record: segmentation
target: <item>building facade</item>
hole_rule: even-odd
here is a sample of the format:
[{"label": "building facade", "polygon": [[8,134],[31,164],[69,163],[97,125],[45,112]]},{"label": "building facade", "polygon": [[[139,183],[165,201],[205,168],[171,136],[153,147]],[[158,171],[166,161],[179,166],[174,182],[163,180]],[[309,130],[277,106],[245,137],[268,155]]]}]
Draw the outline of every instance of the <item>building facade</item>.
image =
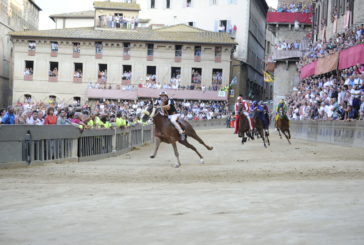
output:
[{"label": "building facade", "polygon": [[341,33],[348,29],[355,27],[364,23],[364,15],[362,14],[364,10],[364,1],[360,0],[316,0],[314,7],[314,15],[313,19],[314,23],[314,40],[327,40],[334,36],[338,33]]},{"label": "building facade", "polygon": [[97,87],[102,90],[114,91],[122,99],[127,90],[143,86],[180,88],[198,90],[216,90],[229,84],[231,55],[234,49],[235,43],[228,34],[211,32],[184,25],[178,25],[154,30],[142,28],[130,29],[128,24],[123,27],[98,27],[99,22],[95,22],[96,26],[92,28],[59,29],[39,31],[15,32],[11,34],[14,45],[14,74],[13,103],[30,98],[35,101],[45,101],[52,98],[68,103],[76,99],[83,102],[89,99],[88,89]]},{"label": "building facade", "polygon": [[10,105],[11,101],[11,96],[12,82],[10,78],[11,74],[12,65],[11,58],[13,48],[10,39],[9,32],[17,31],[30,30],[34,30],[38,29],[39,13],[40,9],[33,1],[29,0],[2,0],[0,3],[0,107]]}]

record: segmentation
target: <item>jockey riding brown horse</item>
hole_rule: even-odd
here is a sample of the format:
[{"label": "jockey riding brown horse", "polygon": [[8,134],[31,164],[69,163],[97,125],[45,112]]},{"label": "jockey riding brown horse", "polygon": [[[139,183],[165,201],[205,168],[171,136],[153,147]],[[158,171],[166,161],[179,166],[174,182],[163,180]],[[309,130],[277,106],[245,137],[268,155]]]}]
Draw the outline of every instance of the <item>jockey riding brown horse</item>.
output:
[{"label": "jockey riding brown horse", "polygon": [[[147,121],[151,117],[155,126],[155,135],[156,143],[154,153],[150,157],[155,159],[160,143],[163,142],[168,144],[172,144],[177,161],[175,167],[177,168],[181,166],[179,158],[179,154],[177,148],[176,141],[183,145],[195,151],[200,158],[200,162],[204,163],[203,156],[198,152],[196,148],[187,141],[187,137],[181,138],[180,134],[162,110],[160,106],[154,108],[151,102],[147,107],[142,118],[143,121]],[[203,140],[199,137],[193,128],[190,123],[182,119],[178,119],[178,122],[183,130],[184,134],[193,138],[203,145],[209,150],[213,150],[213,147],[206,145]]]},{"label": "jockey riding brown horse", "polygon": [[289,143],[290,144],[292,143],[290,142],[291,136],[289,126],[289,120],[281,108],[279,111],[279,116],[276,121],[276,127],[278,131],[280,137],[282,140],[281,131],[287,139]]}]

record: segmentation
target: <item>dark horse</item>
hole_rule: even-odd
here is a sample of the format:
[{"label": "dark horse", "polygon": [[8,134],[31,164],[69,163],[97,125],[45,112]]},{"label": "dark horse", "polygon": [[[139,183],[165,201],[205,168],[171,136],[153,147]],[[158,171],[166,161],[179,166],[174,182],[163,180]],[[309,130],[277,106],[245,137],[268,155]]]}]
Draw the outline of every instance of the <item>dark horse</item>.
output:
[{"label": "dark horse", "polygon": [[[170,121],[167,116],[164,115],[159,107],[154,108],[153,104],[149,104],[142,118],[143,121],[147,121],[151,117],[155,126],[155,134],[156,144],[154,153],[150,157],[155,159],[160,143],[163,142],[168,144],[172,144],[177,161],[175,167],[177,168],[181,166],[179,158],[179,154],[177,148],[176,141],[183,145],[195,151],[200,158],[201,163],[205,163],[204,162],[203,156],[198,152],[196,148],[187,141],[187,137],[182,141],[180,135],[177,130],[174,126]],[[192,137],[209,150],[213,150],[213,147],[206,145],[203,140],[199,137],[193,128],[190,123],[180,118],[178,121],[185,132],[186,136]]]},{"label": "dark horse", "polygon": [[260,116],[261,111],[260,113],[256,108],[253,113],[253,122],[254,128],[258,134],[259,134],[263,141],[264,147],[267,148],[266,143],[265,141],[267,140],[268,145],[270,145],[268,129],[269,126],[268,125],[267,126],[268,122],[263,122]]},{"label": "dark horse", "polygon": [[247,141],[248,137],[254,140],[252,131],[250,130],[249,123],[250,118],[249,118],[242,112],[239,113],[239,118],[238,133],[239,137],[242,137],[242,144],[243,144]]},{"label": "dark horse", "polygon": [[285,114],[284,112],[283,114],[282,108],[279,112],[279,116],[277,120],[276,121],[276,127],[278,131],[280,137],[282,140],[281,131],[287,139],[290,145],[292,143],[290,142],[291,136],[289,126],[289,120]]}]

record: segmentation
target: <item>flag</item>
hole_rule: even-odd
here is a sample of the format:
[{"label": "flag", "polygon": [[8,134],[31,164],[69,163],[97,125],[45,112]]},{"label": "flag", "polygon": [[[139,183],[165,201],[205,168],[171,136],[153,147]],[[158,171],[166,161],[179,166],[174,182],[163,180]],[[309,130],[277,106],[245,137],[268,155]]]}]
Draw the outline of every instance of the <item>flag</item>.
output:
[{"label": "flag", "polygon": [[231,81],[230,86],[236,85],[237,83],[237,78],[235,75]]},{"label": "flag", "polygon": [[264,82],[274,82],[274,81],[269,73],[265,72],[264,73]]}]

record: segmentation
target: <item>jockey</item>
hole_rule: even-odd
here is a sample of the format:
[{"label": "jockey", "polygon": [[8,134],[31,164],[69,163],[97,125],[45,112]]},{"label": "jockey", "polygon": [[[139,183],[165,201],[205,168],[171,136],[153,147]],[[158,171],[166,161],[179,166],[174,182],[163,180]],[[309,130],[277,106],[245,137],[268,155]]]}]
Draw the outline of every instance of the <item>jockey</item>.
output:
[{"label": "jockey", "polygon": [[239,116],[242,106],[242,97],[240,96],[238,96],[234,107],[235,111],[235,130],[234,134],[237,134],[239,129],[238,126],[239,128],[239,118],[240,114]]},{"label": "jockey", "polygon": [[256,109],[258,113],[258,115],[260,119],[263,124],[264,129],[266,129],[268,126],[268,121],[266,119],[265,114],[265,110],[263,106],[262,105],[261,106],[262,102],[257,103],[255,100],[252,104],[251,109],[251,110],[253,113]]},{"label": "jockey", "polygon": [[247,117],[249,122],[249,127],[251,131],[253,129],[252,124],[252,123],[251,119],[249,115],[250,111],[250,108],[248,102],[246,101],[242,98],[241,97],[242,110],[243,114]]},{"label": "jockey", "polygon": [[177,111],[175,105],[175,103],[173,99],[169,99],[168,94],[164,91],[160,93],[160,99],[157,103],[161,106],[161,108],[168,116],[171,122],[175,127],[178,131],[181,137],[182,142],[186,138],[184,130],[182,129],[180,125],[177,121],[179,119],[180,115]]},{"label": "jockey", "polygon": [[278,104],[276,108],[276,123],[280,117],[280,112],[282,112],[283,117],[287,119],[288,121],[288,116],[287,118],[286,113],[288,109],[288,108],[283,98]]}]

